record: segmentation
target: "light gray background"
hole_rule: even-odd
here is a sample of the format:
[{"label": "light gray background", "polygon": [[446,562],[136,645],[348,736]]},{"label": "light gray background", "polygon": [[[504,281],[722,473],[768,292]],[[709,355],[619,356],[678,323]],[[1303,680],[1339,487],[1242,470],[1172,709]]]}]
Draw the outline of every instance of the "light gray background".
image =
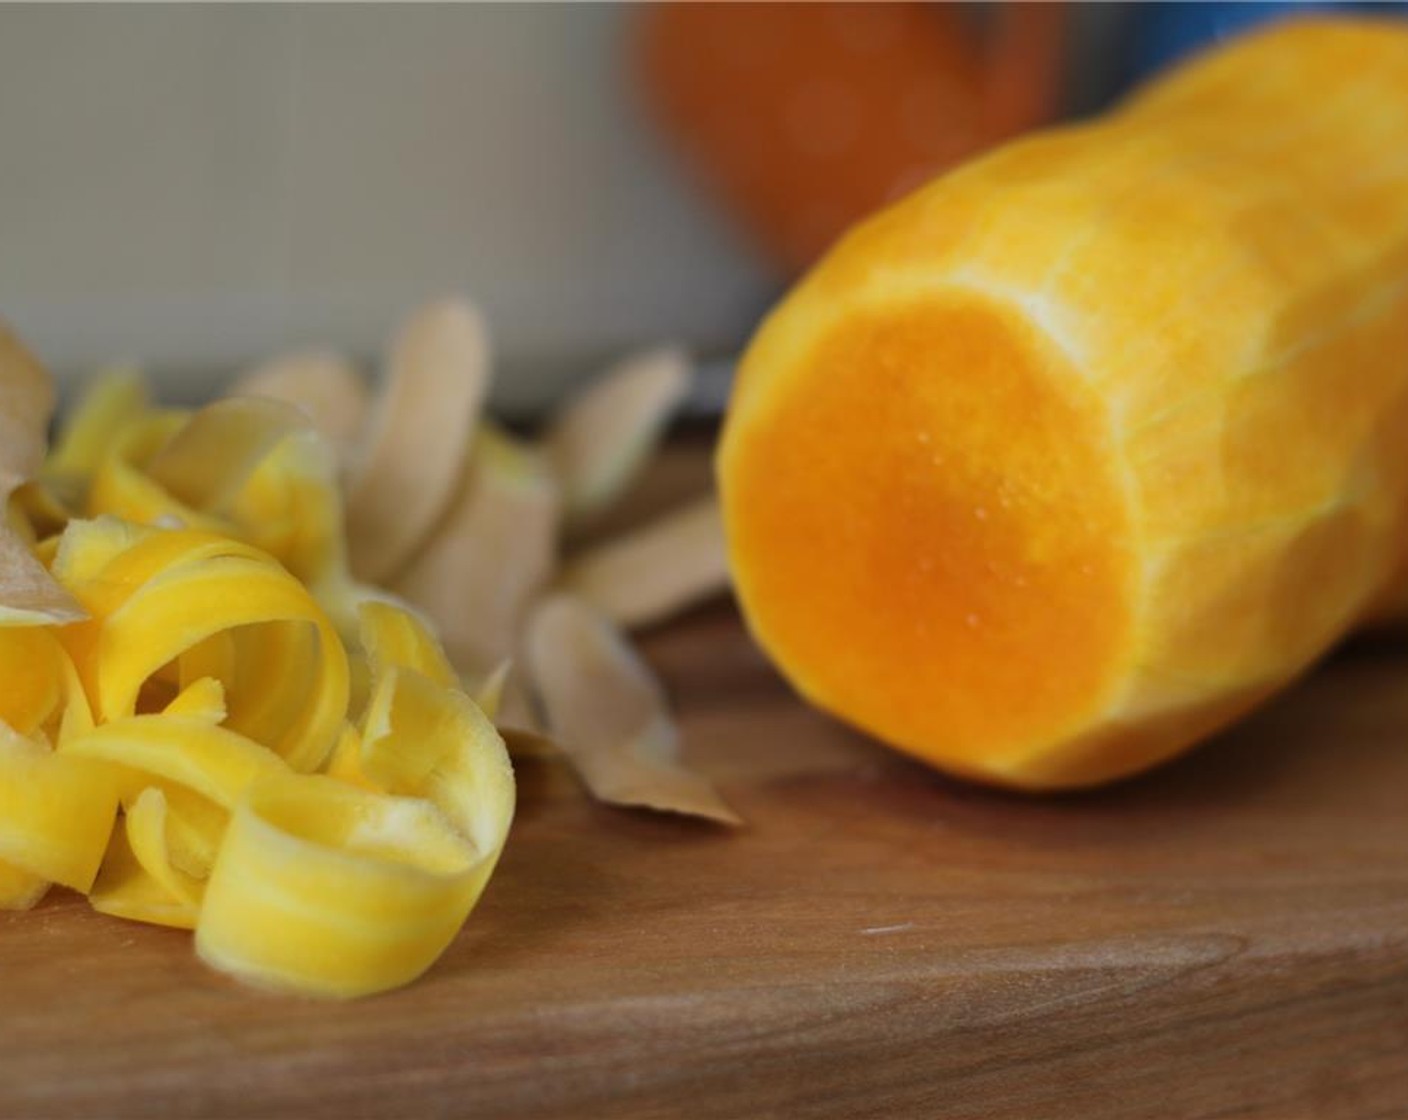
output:
[{"label": "light gray background", "polygon": [[500,403],[532,402],[608,352],[664,337],[680,337],[704,352],[731,350],[764,307],[772,287],[763,268],[722,217],[692,191],[641,113],[624,61],[629,8],[594,5],[446,7],[0,7],[0,310],[63,376],[113,358],[139,358],[194,395],[220,371],[291,344],[329,340],[360,354],[373,355],[401,312],[446,289],[465,290],[483,302],[510,372],[500,387]]}]

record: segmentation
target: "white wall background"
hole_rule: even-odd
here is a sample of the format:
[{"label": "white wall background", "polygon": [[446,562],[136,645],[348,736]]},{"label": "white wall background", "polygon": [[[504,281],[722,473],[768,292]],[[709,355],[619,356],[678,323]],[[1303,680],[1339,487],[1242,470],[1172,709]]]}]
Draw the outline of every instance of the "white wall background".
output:
[{"label": "white wall background", "polygon": [[629,8],[593,5],[136,7],[0,7],[0,311],[63,376],[113,358],[139,358],[192,394],[212,376],[284,346],[327,341],[371,357],[399,315],[422,298],[455,288],[472,293],[486,306],[509,372],[499,398],[511,408],[534,402],[608,352],[660,337],[680,337],[707,353],[735,347],[762,309],[771,291],[762,267],[724,219],[693,192],[642,114],[625,65]]}]

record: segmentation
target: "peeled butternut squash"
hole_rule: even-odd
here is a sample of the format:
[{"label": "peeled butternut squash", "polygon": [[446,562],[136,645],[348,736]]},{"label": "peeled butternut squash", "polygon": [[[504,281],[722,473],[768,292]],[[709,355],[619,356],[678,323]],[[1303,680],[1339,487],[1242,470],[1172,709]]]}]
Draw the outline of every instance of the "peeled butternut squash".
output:
[{"label": "peeled butternut squash", "polygon": [[1132,774],[1189,747],[1292,680],[1354,626],[1390,606],[1403,589],[1408,542],[1408,28],[1392,21],[1296,20],[1229,45],[1156,82],[1106,118],[1020,140],[929,185],[850,232],[770,316],[745,354],[717,466],[736,588],[754,634],[800,691],[821,707],[934,765],[982,780],[1031,790],[1086,786]]}]

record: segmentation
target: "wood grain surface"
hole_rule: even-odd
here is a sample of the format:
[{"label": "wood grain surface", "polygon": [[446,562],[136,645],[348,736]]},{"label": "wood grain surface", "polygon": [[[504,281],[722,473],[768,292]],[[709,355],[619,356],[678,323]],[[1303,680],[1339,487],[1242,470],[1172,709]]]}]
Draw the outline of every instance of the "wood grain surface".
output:
[{"label": "wood grain surface", "polygon": [[591,805],[555,763],[522,764],[520,812],[503,866],[458,942],[426,978],[406,990],[344,1006],[248,992],[201,967],[185,934],[106,919],[60,893],[29,914],[0,916],[0,1113],[5,1116],[962,1117],[1403,1117],[1408,1109],[1408,657],[1380,653],[1343,656],[1235,732],[1160,772],[1102,793],[1038,802],[951,783],[876,747],[798,704],[765,665],[728,608],[718,607],[659,631],[646,644],[681,709],[689,748],[751,822],[741,833]]}]

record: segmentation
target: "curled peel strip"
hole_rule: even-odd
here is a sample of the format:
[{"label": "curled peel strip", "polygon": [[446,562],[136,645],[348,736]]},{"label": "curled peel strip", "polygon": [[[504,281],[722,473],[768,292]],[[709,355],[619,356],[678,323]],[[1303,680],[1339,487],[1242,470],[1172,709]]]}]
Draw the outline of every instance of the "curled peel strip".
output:
[{"label": "curled peel strip", "polygon": [[57,753],[0,725],[0,862],[40,882],[55,882],[83,892],[90,888],[101,862],[117,809],[117,785],[108,769],[94,762]]},{"label": "curled peel strip", "polygon": [[129,367],[116,367],[101,372],[94,378],[66,418],[58,440],[45,461],[44,476],[57,482],[72,495],[76,491],[80,498],[92,477],[120,434],[142,418],[150,408],[146,384],[139,370]]},{"label": "curled peel strip", "polygon": [[[85,509],[91,515],[111,515],[139,525],[184,526],[238,539],[269,553],[312,589],[322,603],[335,610],[348,591],[347,563],[336,454],[291,405],[256,398],[220,400],[196,412],[151,411],[127,418],[124,426],[111,429],[96,421],[86,425],[94,430],[86,442],[73,435],[76,462],[93,465],[89,482],[80,477],[70,488],[87,493]],[[70,427],[81,435],[87,419],[81,414]]]},{"label": "curled peel strip", "polygon": [[21,736],[29,736],[38,731],[60,705],[62,698],[62,684],[59,665],[61,651],[50,629],[39,627],[0,627],[0,721]]},{"label": "curled peel strip", "polygon": [[[74,589],[91,619],[66,631],[64,640],[95,701],[95,717],[104,722],[134,715],[148,683],[166,664],[210,649],[205,643],[224,631],[235,634],[236,656],[246,666],[224,685],[230,725],[275,751],[297,770],[315,770],[330,752],[346,713],[349,686],[346,654],[335,629],[305,587],[271,559],[249,545],[195,530],[120,532],[132,540],[124,546],[112,524],[73,522],[64,536],[73,536],[66,560],[97,569]],[[83,540],[90,531],[100,540]],[[103,548],[114,549],[104,562]]]},{"label": "curled peel strip", "polygon": [[476,872],[485,862],[432,805],[423,800],[395,798],[322,776],[284,774],[258,783],[236,809],[207,887],[197,927],[197,951],[210,965],[258,985],[338,997],[363,995],[404,984],[421,974],[444,951],[477,899],[484,877]]},{"label": "curled peel strip", "polygon": [[[513,777],[502,740],[484,714],[461,691],[431,632],[415,615],[388,600],[362,604],[362,640],[353,653],[366,664],[373,703],[365,714],[348,711],[349,656],[341,638],[305,586],[255,547],[207,532],[142,528],[112,518],[71,522],[53,560],[90,616],[63,631],[54,643],[72,682],[47,707],[63,702],[63,717],[36,709],[27,718],[61,726],[56,753],[13,732],[9,755],[0,743],[0,767],[47,768],[68,798],[64,822],[47,825],[73,838],[68,818],[81,813],[91,829],[38,861],[0,835],[0,901],[24,902],[49,879],[89,890],[95,908],[122,917],[197,930],[197,951],[217,968],[258,984],[329,996],[357,996],[406,982],[430,967],[463,923],[498,860],[514,807]],[[0,808],[5,821],[32,837],[44,822],[27,821]],[[104,799],[106,818],[79,798]]]},{"label": "curled peel strip", "polygon": [[[411,665],[378,660],[370,704],[360,733],[345,727],[329,768],[333,776],[280,773],[262,776],[239,801],[207,887],[197,929],[197,950],[209,963],[253,983],[343,998],[406,984],[437,959],[473,907],[499,858],[513,813],[514,782],[504,742],[480,709],[459,691],[441,685]],[[413,616],[393,617],[398,608],[379,603],[366,613],[368,631],[389,628],[397,639],[380,641],[377,657],[420,663]]]},{"label": "curled peel strip", "polygon": [[168,811],[166,795],[157,787],[147,787],[127,808],[124,823],[113,835],[99,880],[90,895],[90,901],[96,910],[119,917],[187,929],[195,928],[204,891],[204,882],[176,867],[168,840]]}]

